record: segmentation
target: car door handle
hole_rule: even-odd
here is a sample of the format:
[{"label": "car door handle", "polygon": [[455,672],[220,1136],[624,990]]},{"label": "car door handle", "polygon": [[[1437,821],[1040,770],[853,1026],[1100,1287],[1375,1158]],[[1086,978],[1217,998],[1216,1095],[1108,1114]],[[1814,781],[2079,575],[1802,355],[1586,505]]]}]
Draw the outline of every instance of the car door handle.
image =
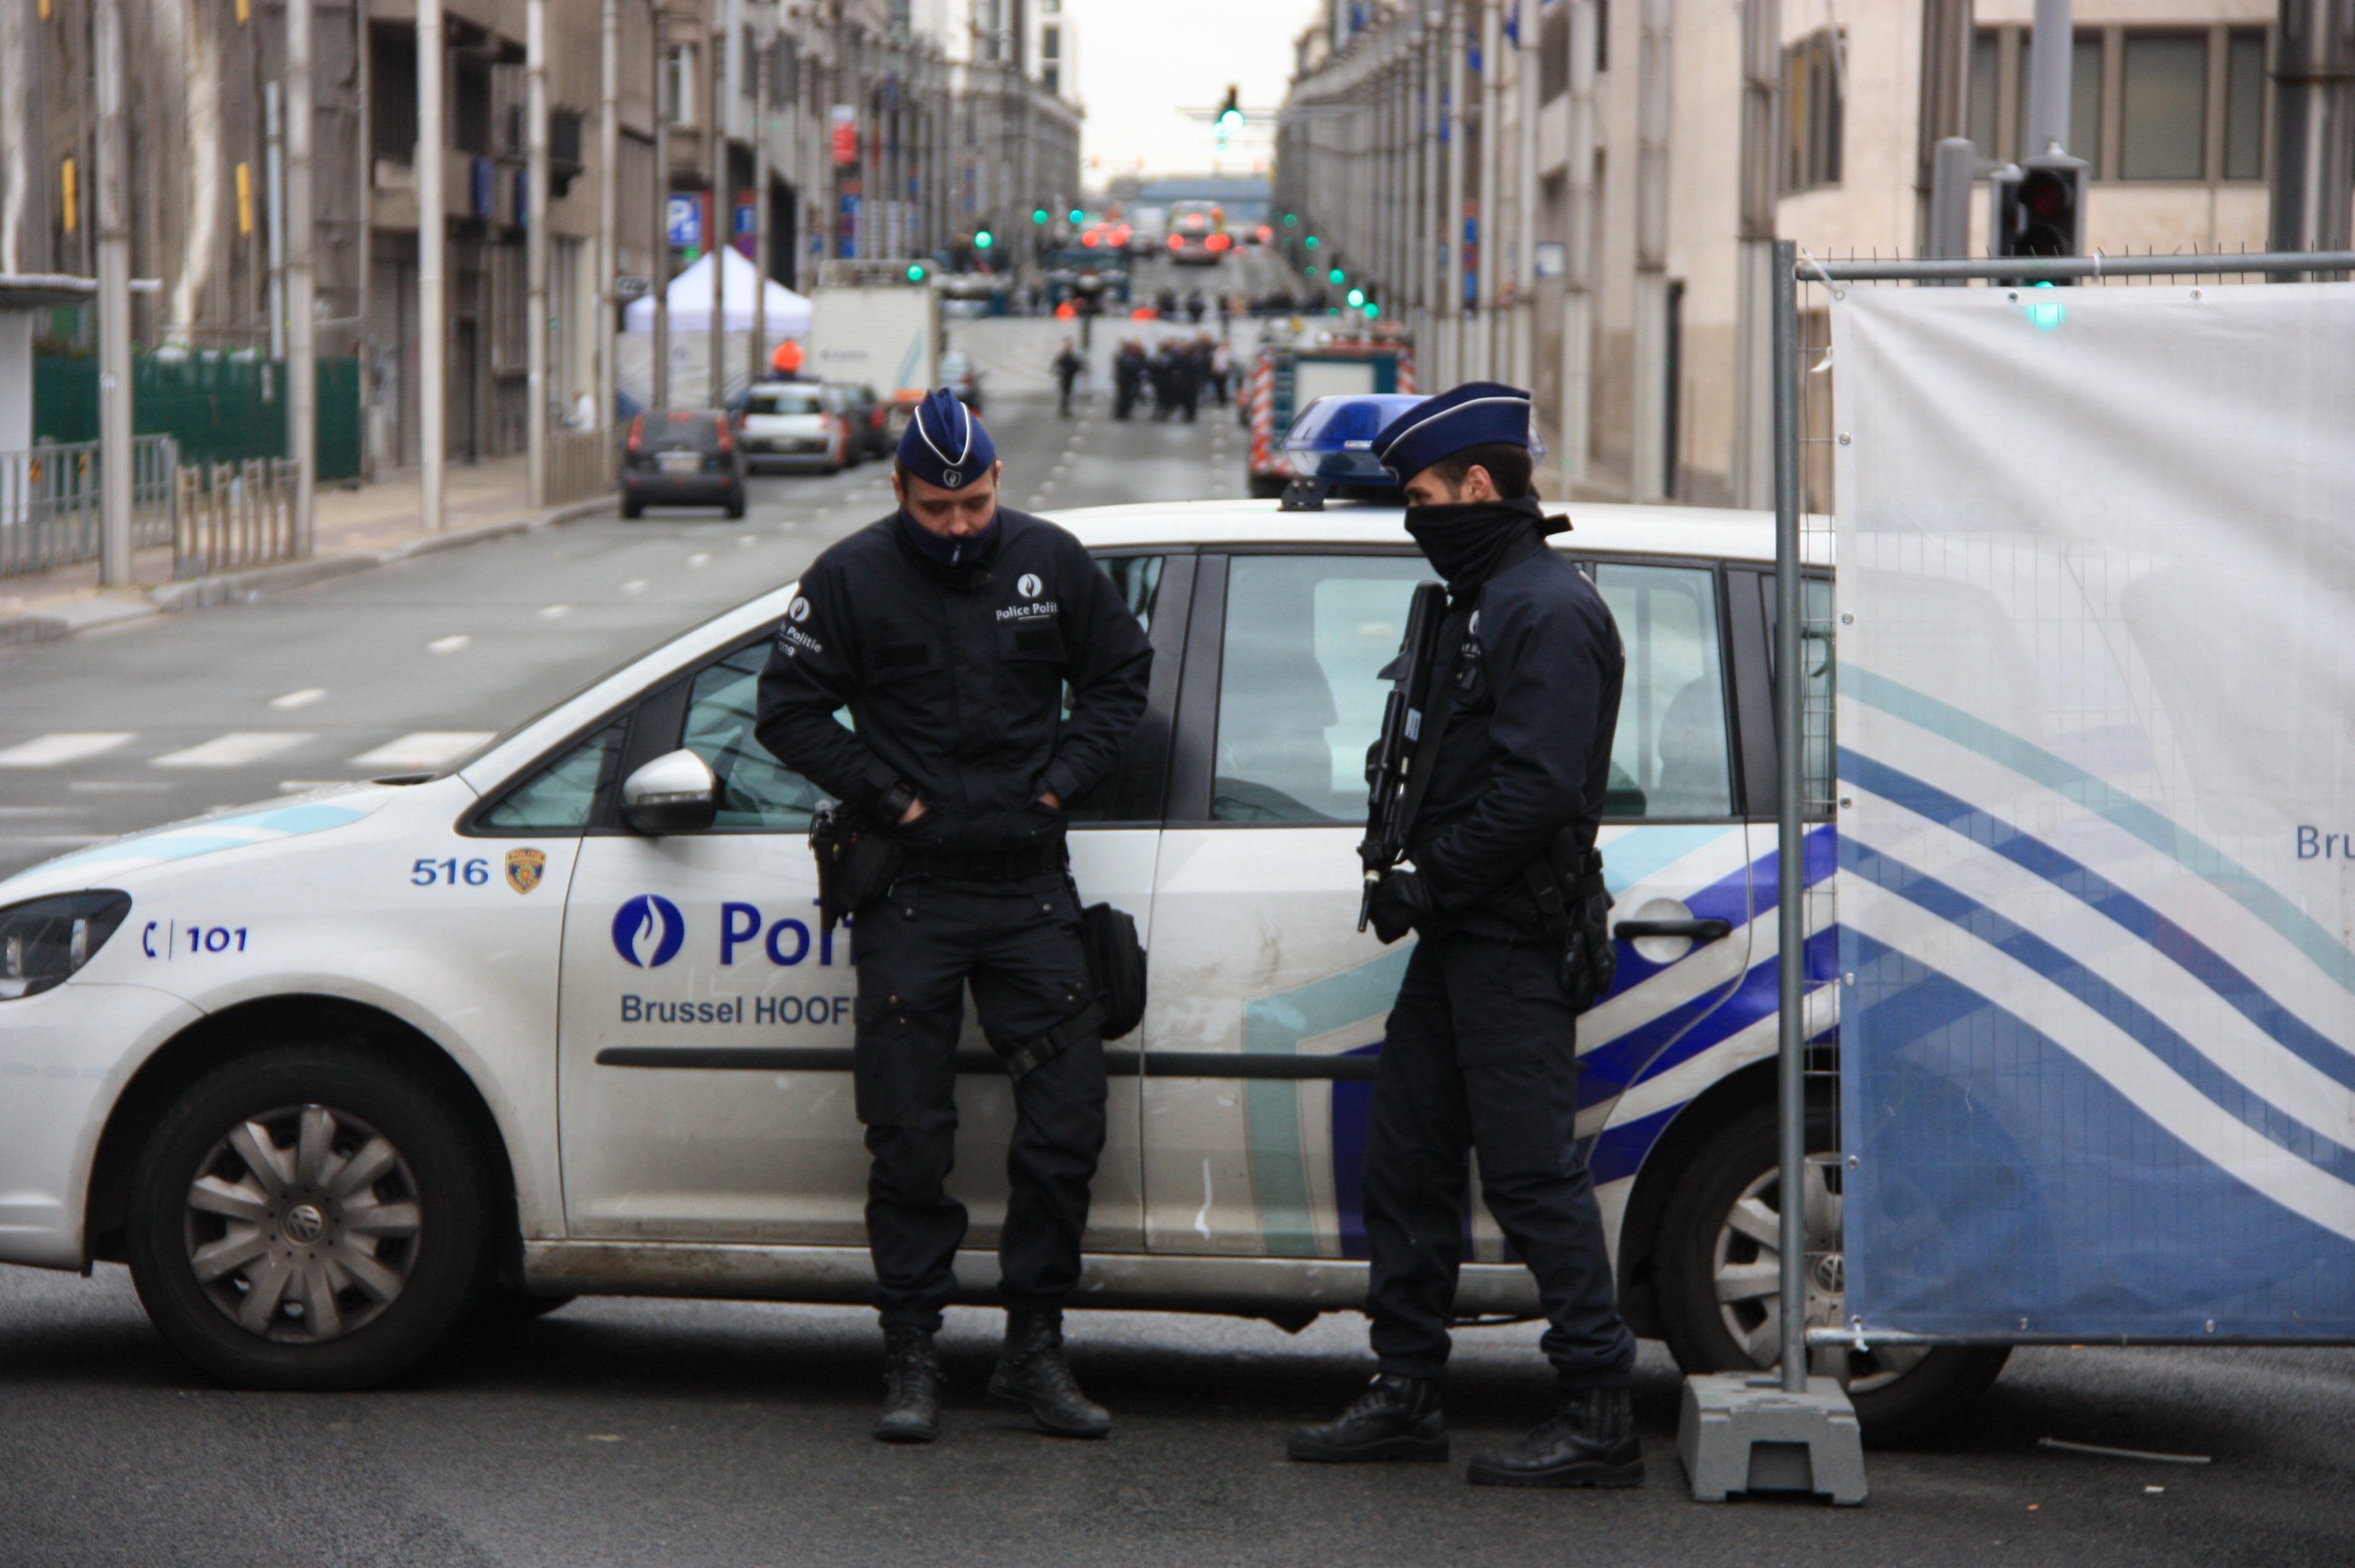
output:
[{"label": "car door handle", "polygon": [[1647,937],[1683,937],[1703,943],[1715,941],[1731,934],[1732,923],[1725,919],[1712,917],[1664,920],[1630,920],[1617,923],[1614,934],[1622,941]]}]

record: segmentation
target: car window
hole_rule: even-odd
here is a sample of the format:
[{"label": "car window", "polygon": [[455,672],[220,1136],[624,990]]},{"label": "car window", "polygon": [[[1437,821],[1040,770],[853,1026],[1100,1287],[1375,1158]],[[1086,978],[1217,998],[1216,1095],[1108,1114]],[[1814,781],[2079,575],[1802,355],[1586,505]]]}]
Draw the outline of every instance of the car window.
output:
[{"label": "car window", "polygon": [[720,438],[719,417],[708,411],[683,411],[647,416],[640,444],[645,449],[681,448],[708,452],[719,449]]},{"label": "car window", "polygon": [[748,413],[762,415],[788,415],[814,413],[819,411],[822,403],[815,388],[756,390],[750,395],[746,407]]},{"label": "car window", "polygon": [[759,677],[770,654],[767,641],[737,649],[698,673],[691,686],[681,745],[697,752],[709,764],[720,785],[714,829],[805,832],[823,794],[815,785],[781,765],[754,736]]},{"label": "car window", "polygon": [[613,787],[627,724],[617,721],[571,747],[533,773],[477,819],[477,827],[489,829],[547,832],[581,829],[599,818]]},{"label": "car window", "polygon": [[1365,811],[1364,754],[1379,731],[1388,685],[1378,675],[1398,651],[1412,587],[1433,574],[1420,558],[1399,556],[1237,556],[1230,563],[1217,721],[1211,817],[1213,821],[1328,823],[1361,821]]},{"label": "car window", "polygon": [[[1112,579],[1124,602],[1149,635],[1166,565],[1166,557],[1153,555],[1104,558],[1097,562]],[[1109,777],[1069,806],[1070,820],[1077,824],[1109,820],[1114,781]],[[1069,684],[1065,686],[1062,714],[1068,719],[1071,709]]]},{"label": "car window", "polygon": [[1707,569],[1603,563],[1595,571],[1596,582],[1617,624],[1625,650],[1626,668],[1604,809],[1605,817],[1716,818],[1732,816],[1731,766],[1714,572]]}]

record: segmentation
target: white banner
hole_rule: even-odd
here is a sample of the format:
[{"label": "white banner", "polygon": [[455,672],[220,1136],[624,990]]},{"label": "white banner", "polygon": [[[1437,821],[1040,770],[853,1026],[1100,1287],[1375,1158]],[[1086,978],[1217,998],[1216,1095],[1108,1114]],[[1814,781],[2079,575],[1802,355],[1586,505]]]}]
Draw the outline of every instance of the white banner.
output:
[{"label": "white banner", "polygon": [[1832,308],[1838,516],[1842,972],[1854,977],[1843,1020],[1850,1310],[1874,1328],[1930,1331],[2318,1338],[2355,1332],[2355,285],[1925,289],[1846,285]]}]

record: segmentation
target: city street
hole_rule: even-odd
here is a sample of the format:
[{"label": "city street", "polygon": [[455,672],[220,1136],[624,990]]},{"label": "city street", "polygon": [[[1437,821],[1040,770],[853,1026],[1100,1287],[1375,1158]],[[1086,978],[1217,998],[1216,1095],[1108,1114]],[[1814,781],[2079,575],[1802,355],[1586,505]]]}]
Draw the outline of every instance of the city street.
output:
[{"label": "city street", "polygon": [[[2025,1350],[1971,1418],[1929,1449],[1871,1456],[1870,1506],[1849,1513],[1801,1503],[1694,1507],[1674,1452],[1679,1384],[1661,1348],[1646,1346],[1637,1396],[1651,1480],[1639,1494],[1516,1494],[1467,1488],[1463,1461],[1545,1414],[1546,1383],[1529,1326],[1466,1332],[1449,1392],[1456,1454],[1451,1466],[1313,1470],[1281,1456],[1285,1428],[1344,1403],[1367,1371],[1361,1318],[1327,1316],[1296,1337],[1261,1322],[1134,1313],[1074,1317],[1075,1364],[1118,1420],[1106,1444],[1056,1444],[982,1403],[997,1318],[960,1309],[945,1340],[952,1385],[944,1441],[929,1450],[884,1449],[865,1436],[879,1381],[879,1340],[860,1310],[583,1299],[531,1326],[486,1329],[456,1355],[391,1389],[357,1395],[272,1395],[222,1390],[173,1355],[145,1323],[123,1268],[102,1264],[92,1277],[0,1272],[0,1562],[559,1563],[821,1562],[1239,1563],[2327,1563],[2355,1554],[2347,1439],[2355,1430],[2355,1352]],[[10,870],[101,837],[322,781],[433,767],[699,617],[794,576],[820,547],[887,508],[887,470],[875,464],[834,478],[760,478],[745,520],[679,512],[626,523],[609,516],[435,556],[235,607],[179,615],[0,656],[0,855]],[[1015,504],[1041,508],[1241,494],[1241,432],[1223,413],[1190,425],[1110,422],[1099,393],[1068,423],[1039,402],[1000,401],[990,411]],[[2043,1437],[2211,1460],[2200,1465],[2108,1457],[2040,1446]]]}]

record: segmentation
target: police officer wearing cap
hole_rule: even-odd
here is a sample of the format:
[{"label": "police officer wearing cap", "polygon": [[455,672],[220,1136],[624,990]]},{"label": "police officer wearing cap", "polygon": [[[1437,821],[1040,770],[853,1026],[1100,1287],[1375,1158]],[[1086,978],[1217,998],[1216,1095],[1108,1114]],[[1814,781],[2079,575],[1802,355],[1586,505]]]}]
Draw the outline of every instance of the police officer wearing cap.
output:
[{"label": "police officer wearing cap", "polygon": [[[1477,1157],[1483,1197],[1517,1254],[1534,1273],[1549,1328],[1540,1342],[1561,1385],[1557,1413],[1518,1445],[1474,1457],[1474,1483],[1529,1486],[1636,1486],[1643,1473],[1627,1394],[1636,1344],[1615,1308],[1613,1275],[1592,1179],[1576,1148],[1575,989],[1596,987],[1573,954],[1592,955],[1606,901],[1593,851],[1624,672],[1622,644],[1607,606],[1574,564],[1544,543],[1568,523],[1545,517],[1531,491],[1530,395],[1496,383],[1468,383],[1408,410],[1377,435],[1373,451],[1405,488],[1407,528],[1450,591],[1416,763],[1433,769],[1406,837],[1412,869],[1391,870],[1376,889],[1371,917],[1383,942],[1419,933],[1387,1029],[1372,1096],[1362,1193],[1371,1262],[1367,1305],[1380,1373],[1340,1417],[1293,1434],[1289,1453],[1303,1460],[1445,1459],[1448,1450],[1440,1394],[1462,1251],[1467,1150]],[[1564,909],[1593,915],[1573,944]]]},{"label": "police officer wearing cap", "polygon": [[964,1207],[946,1192],[956,1132],[954,1051],[969,984],[987,1038],[1012,1073],[1017,1118],[1007,1158],[1009,1190],[999,1250],[1007,1338],[987,1392],[1060,1435],[1102,1437],[1111,1418],[1081,1392],[1063,1356],[1060,1309],[1077,1282],[1092,1176],[1105,1135],[1106,1067],[1065,848],[1065,809],[1105,776],[1146,703],[1151,648],[1112,581],[1067,531],[998,504],[1000,467],[982,423],[946,388],[928,394],[908,423],[893,470],[898,511],[826,549],[805,575],[761,680],[757,737],[778,759],[888,831],[903,853],[896,879],[855,912],[856,1014],[855,1097],[871,1161],[867,1215],[886,1351],[887,1401],[875,1437],[921,1443],[937,1436],[940,1374],[932,1342],[954,1288],[953,1259],[967,1228]]}]

